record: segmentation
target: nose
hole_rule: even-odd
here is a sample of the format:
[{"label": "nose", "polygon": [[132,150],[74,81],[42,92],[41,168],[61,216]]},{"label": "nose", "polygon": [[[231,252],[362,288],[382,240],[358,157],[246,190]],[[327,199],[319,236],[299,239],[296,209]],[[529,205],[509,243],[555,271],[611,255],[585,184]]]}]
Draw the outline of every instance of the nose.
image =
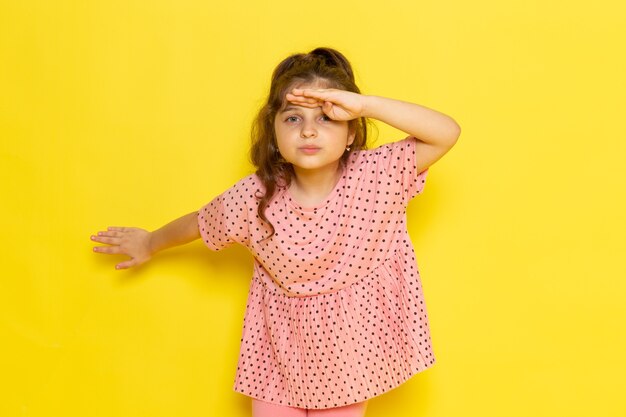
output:
[{"label": "nose", "polygon": [[303,138],[307,138],[316,136],[317,132],[315,128],[311,122],[306,122],[302,124],[301,133],[301,137]]}]

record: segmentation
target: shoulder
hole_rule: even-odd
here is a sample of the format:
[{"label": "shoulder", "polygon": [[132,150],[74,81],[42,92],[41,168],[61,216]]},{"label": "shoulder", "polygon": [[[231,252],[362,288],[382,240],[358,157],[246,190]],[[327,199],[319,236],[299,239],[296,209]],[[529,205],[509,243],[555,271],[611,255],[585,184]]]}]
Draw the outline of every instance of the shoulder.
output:
[{"label": "shoulder", "polygon": [[383,157],[387,156],[388,154],[401,153],[415,150],[415,146],[417,142],[416,138],[412,136],[408,136],[403,139],[395,141],[390,142],[380,145],[374,149],[376,155],[380,155]]},{"label": "shoulder", "polygon": [[413,154],[415,151],[416,139],[412,136],[408,136],[403,139],[382,144],[381,144],[369,149],[365,149],[353,152],[349,160],[351,164],[358,165],[372,163],[376,163],[382,160],[387,160],[393,156],[397,157],[402,154]]},{"label": "shoulder", "polygon": [[255,172],[242,178],[236,182],[234,184],[224,191],[224,194],[246,194],[249,192],[263,191],[264,187],[260,179]]}]

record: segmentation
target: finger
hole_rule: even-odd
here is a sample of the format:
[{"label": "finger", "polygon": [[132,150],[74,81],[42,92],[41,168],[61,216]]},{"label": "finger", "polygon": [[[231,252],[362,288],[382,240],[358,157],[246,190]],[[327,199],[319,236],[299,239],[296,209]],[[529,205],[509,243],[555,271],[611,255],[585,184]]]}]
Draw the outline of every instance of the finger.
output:
[{"label": "finger", "polygon": [[319,100],[314,98],[309,98],[298,96],[293,95],[288,93],[286,98],[290,101],[296,103],[315,103],[319,102]]},{"label": "finger", "polygon": [[292,89],[291,91],[287,93],[287,96],[291,96],[291,98],[296,98],[304,100],[308,99],[312,99],[310,95],[305,96],[305,90],[299,89]]},{"label": "finger", "polygon": [[[329,102],[332,104],[334,104],[342,106],[343,104],[341,98],[335,95],[331,94],[321,94],[314,97],[308,98],[309,102],[314,101],[320,105],[324,105],[324,103]],[[297,96],[292,96],[293,99],[289,101],[301,103],[307,100],[305,97]]]},{"label": "finger", "polygon": [[103,243],[119,245],[121,242],[121,238],[117,237],[96,236],[92,236],[91,238],[94,242],[95,241]]},{"label": "finger", "polygon": [[316,102],[312,103],[304,102],[293,102],[291,103],[296,104],[301,107],[310,108],[314,108],[322,106],[322,102]]},{"label": "finger", "polygon": [[127,269],[135,265],[135,261],[134,258],[120,263],[115,266],[116,269]]},{"label": "finger", "polygon": [[297,97],[320,100],[324,100],[329,98],[328,94],[323,93],[309,92],[305,91],[301,94],[303,95],[298,95]]},{"label": "finger", "polygon": [[105,242],[105,240],[101,240],[101,239],[108,238],[120,238],[124,237],[124,232],[110,231],[100,231],[95,235],[91,235],[92,240]]},{"label": "finger", "polygon": [[333,91],[328,89],[306,89],[302,90],[302,96],[309,97],[313,97],[321,99],[327,99],[334,96]]},{"label": "finger", "polygon": [[97,246],[93,248],[94,252],[101,253],[112,254],[116,254],[121,253],[120,248],[119,246]]},{"label": "finger", "polygon": [[126,231],[127,228],[125,227],[108,227],[107,230],[112,231]]},{"label": "finger", "polygon": [[321,88],[315,89],[310,88],[306,89],[295,88],[291,90],[295,92],[296,92],[300,95],[312,94],[319,93],[324,93],[332,91],[335,91],[335,89],[325,89]]},{"label": "finger", "polygon": [[321,92],[319,93],[330,91],[326,89],[308,89],[294,88],[290,91],[295,95],[299,95],[300,96],[309,94],[317,92]]},{"label": "finger", "polygon": [[124,234],[124,232],[114,231],[98,231],[97,236],[117,237],[122,237]]}]

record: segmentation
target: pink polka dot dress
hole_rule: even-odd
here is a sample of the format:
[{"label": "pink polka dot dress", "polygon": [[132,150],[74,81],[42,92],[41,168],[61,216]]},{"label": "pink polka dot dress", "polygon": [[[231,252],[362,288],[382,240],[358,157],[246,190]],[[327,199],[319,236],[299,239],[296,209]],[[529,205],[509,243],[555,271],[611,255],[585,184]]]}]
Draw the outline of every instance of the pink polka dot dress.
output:
[{"label": "pink polka dot dress", "polygon": [[393,389],[435,363],[423,290],[413,248],[406,226],[406,208],[409,201],[423,190],[428,170],[417,173],[415,148],[416,140],[410,137],[372,149],[352,152],[339,181],[325,200],[313,207],[303,207],[293,199],[286,187],[278,188],[266,210],[266,215],[277,231],[271,239],[262,240],[271,230],[257,215],[258,200],[254,197],[265,190],[255,173],[245,177],[200,209],[198,215],[198,224],[203,241],[211,250],[218,251],[236,243],[246,246],[254,257],[254,266],[245,313],[234,391],[274,404],[311,409],[333,408],[364,401]]}]

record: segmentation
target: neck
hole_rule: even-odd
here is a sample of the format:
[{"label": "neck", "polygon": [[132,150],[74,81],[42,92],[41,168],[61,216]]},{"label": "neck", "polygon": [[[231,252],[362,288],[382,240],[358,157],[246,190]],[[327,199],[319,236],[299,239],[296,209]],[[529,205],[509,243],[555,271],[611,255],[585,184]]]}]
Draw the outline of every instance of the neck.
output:
[{"label": "neck", "polygon": [[329,165],[325,167],[313,170],[305,169],[293,165],[295,174],[290,189],[296,191],[299,195],[309,196],[313,198],[318,197],[322,197],[330,193],[340,179],[342,172],[341,164],[338,160],[336,163]]}]

